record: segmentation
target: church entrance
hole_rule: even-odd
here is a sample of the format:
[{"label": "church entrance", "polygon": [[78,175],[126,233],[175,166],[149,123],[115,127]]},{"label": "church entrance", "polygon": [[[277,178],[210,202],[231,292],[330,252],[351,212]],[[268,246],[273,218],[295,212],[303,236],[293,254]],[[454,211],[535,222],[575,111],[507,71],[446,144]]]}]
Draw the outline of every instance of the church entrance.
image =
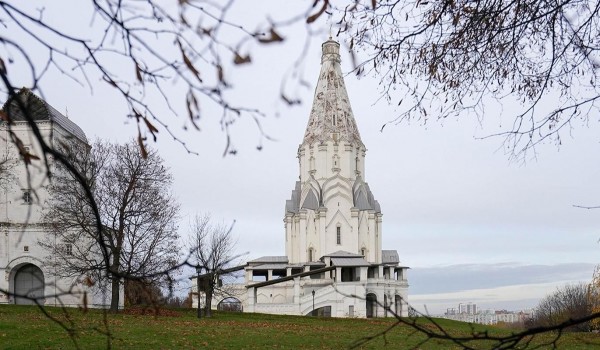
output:
[{"label": "church entrance", "polygon": [[42,303],[44,296],[44,288],[45,286],[43,273],[40,268],[32,264],[26,264],[17,270],[14,279],[14,292],[17,296],[15,299],[15,304],[26,305],[31,305],[35,304],[35,300]]},{"label": "church entrance", "polygon": [[372,318],[377,316],[377,296],[372,293],[368,293],[366,297],[366,317],[368,318]]},{"label": "church entrance", "polygon": [[399,295],[395,295],[395,312],[397,316],[401,316],[402,314],[402,304],[401,300],[402,300],[400,296]]},{"label": "church entrance", "polygon": [[327,317],[331,317],[331,306],[324,306],[311,311],[312,312],[307,313],[306,316]]},{"label": "church entrance", "polygon": [[228,297],[219,302],[217,306],[217,310],[222,311],[241,312],[243,311],[243,307],[241,302],[239,299],[232,297]]}]

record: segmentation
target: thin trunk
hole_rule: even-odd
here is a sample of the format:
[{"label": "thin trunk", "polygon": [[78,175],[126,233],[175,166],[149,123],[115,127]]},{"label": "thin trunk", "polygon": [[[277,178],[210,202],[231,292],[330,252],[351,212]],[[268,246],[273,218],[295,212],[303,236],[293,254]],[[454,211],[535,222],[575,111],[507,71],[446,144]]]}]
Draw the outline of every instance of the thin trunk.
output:
[{"label": "thin trunk", "polygon": [[206,278],[205,281],[205,309],[204,316],[208,318],[212,316],[211,309],[211,303],[214,290],[213,276],[211,274],[210,278]]},{"label": "thin trunk", "polygon": [[110,312],[115,313],[117,313],[119,308],[120,288],[120,279],[117,275],[113,275],[111,279],[111,299]]},{"label": "thin trunk", "polygon": [[119,261],[120,263],[119,254],[114,254],[113,259],[113,263],[111,269],[113,273],[111,275],[111,296],[110,313],[117,313],[119,309],[120,289],[120,277],[116,274],[119,272],[120,266]]}]

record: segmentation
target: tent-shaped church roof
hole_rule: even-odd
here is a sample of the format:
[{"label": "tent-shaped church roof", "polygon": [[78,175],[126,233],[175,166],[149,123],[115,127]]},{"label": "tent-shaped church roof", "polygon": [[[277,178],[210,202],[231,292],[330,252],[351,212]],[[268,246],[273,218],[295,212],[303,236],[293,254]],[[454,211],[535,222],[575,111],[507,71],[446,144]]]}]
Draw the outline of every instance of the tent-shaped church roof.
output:
[{"label": "tent-shaped church roof", "polygon": [[346,89],[341,69],[339,50],[340,44],[330,38],[330,39],[322,44],[322,50],[321,69],[316,87],[311,111],[303,142],[311,144],[315,142],[321,142],[330,138],[332,134],[336,134],[339,140],[345,140],[352,143],[357,142],[362,145],[360,135],[353,114]]}]

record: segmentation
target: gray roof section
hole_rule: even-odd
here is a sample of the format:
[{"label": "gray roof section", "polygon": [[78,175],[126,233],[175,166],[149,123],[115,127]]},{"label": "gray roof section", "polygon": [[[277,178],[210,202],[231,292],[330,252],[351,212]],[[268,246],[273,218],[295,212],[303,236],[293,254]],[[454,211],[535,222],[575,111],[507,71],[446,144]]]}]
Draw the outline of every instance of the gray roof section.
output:
[{"label": "gray roof section", "polygon": [[9,116],[12,121],[27,121],[26,115],[28,114],[34,121],[43,121],[47,120],[56,123],[66,131],[81,141],[87,144],[87,139],[85,134],[82,129],[68,118],[64,116],[53,107],[39,97],[32,93],[29,89],[23,88],[17,93],[17,97],[23,102],[27,110],[25,114],[14,99],[9,99],[4,105],[2,109]]},{"label": "gray roof section", "polygon": [[304,208],[308,209],[317,210],[319,206],[319,204],[316,196],[314,192],[315,191],[311,189],[308,193],[304,200],[304,201],[301,207]]},{"label": "gray roof section", "polygon": [[382,263],[386,264],[387,263],[392,263],[396,264],[400,262],[398,252],[395,250],[382,250]]},{"label": "gray roof section", "polygon": [[292,194],[291,199],[286,201],[286,213],[299,213],[300,205],[301,188],[301,184],[298,180],[295,185],[295,189],[292,192]]},{"label": "gray roof section", "polygon": [[332,257],[331,260],[332,264],[336,266],[343,266],[341,267],[348,266],[354,267],[367,266],[371,266],[371,264],[369,263],[361,257]]},{"label": "gray roof section", "polygon": [[336,252],[324,255],[324,257],[348,257],[363,258],[363,256],[359,254],[356,254],[345,251],[336,251]]},{"label": "gray roof section", "polygon": [[286,267],[290,267],[287,264],[283,263],[279,264],[264,264],[253,266],[249,269],[256,270],[282,270],[288,268]]},{"label": "gray roof section", "polygon": [[247,262],[249,263],[278,263],[287,264],[288,262],[288,257],[286,256],[265,256],[249,261]]},{"label": "gray roof section", "polygon": [[345,85],[340,64],[339,43],[330,39],[322,44],[322,51],[321,68],[315,90],[312,107],[304,137],[303,144],[310,144],[322,142],[332,138],[331,134],[337,134],[340,140],[345,140],[352,143],[362,144]]},{"label": "gray roof section", "polygon": [[353,187],[354,206],[360,210],[373,210],[378,213],[381,213],[381,209],[379,204],[377,200],[375,200],[374,196],[367,183],[363,181],[358,177]]}]

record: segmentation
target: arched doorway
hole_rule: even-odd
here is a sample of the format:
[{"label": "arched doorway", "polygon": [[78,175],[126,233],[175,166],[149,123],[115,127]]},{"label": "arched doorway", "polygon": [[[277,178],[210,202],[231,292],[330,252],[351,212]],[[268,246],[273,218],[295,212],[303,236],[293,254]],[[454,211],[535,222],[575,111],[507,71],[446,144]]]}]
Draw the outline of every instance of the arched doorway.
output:
[{"label": "arched doorway", "polygon": [[402,316],[402,299],[400,295],[395,295],[395,312],[397,316]]},{"label": "arched doorway", "polygon": [[384,317],[388,317],[388,310],[389,306],[388,301],[388,296],[386,295],[384,295]]},{"label": "arched doorway", "polygon": [[243,307],[241,301],[238,299],[233,297],[229,297],[224,299],[217,305],[217,310],[222,311],[241,312],[243,311]]},{"label": "arched doorway", "polygon": [[28,305],[35,304],[35,301],[42,302],[44,297],[44,288],[45,286],[43,273],[40,268],[32,264],[26,264],[18,269],[15,274],[14,281],[15,304]]},{"label": "arched doorway", "polygon": [[322,307],[312,310],[305,315],[307,316],[328,317],[331,317],[331,306],[326,306]]},{"label": "arched doorway", "polygon": [[369,318],[376,317],[377,315],[377,297],[374,293],[370,293],[366,295],[366,317]]}]

